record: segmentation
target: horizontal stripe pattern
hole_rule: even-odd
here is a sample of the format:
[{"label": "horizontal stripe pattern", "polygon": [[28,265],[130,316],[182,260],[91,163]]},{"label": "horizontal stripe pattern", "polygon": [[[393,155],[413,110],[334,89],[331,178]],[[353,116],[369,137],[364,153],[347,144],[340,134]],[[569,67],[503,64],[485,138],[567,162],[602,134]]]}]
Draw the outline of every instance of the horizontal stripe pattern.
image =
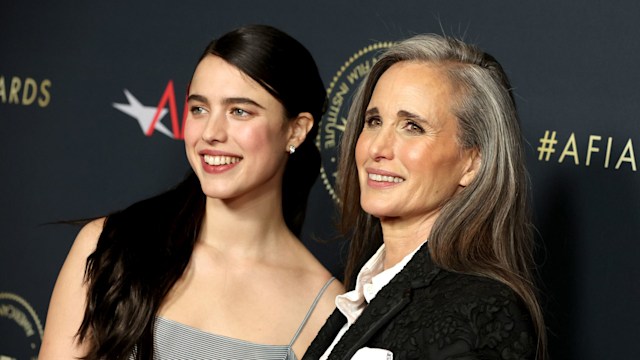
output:
[{"label": "horizontal stripe pattern", "polygon": [[180,359],[201,360],[298,360],[289,345],[264,345],[205,332],[201,330],[170,320],[158,317],[156,320],[154,346],[154,359],[159,360],[176,360]]},{"label": "horizontal stripe pattern", "polygon": [[[291,341],[289,345],[272,345],[258,344],[243,340],[228,337],[211,333],[171,320],[156,316],[154,327],[154,360],[298,360],[292,347],[323,294],[335,278],[331,278],[325,284],[317,295]],[[135,359],[135,351],[130,357],[130,360]]]}]

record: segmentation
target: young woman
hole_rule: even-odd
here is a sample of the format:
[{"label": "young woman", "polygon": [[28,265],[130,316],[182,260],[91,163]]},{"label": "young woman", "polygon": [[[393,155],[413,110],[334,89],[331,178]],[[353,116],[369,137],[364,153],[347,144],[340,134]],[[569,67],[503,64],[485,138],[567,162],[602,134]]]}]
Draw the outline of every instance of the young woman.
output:
[{"label": "young woman", "polygon": [[324,107],[326,94],[316,66],[309,52],[293,38],[272,27],[256,25],[236,29],[209,44],[195,69],[188,93],[189,114],[185,125],[185,149],[193,173],[174,189],[88,224],[81,230],[62,268],[51,299],[40,357],[44,359],[294,359],[301,356],[335,306],[334,298],[343,288],[298,240],[309,191],[319,172],[319,153],[312,142]]}]

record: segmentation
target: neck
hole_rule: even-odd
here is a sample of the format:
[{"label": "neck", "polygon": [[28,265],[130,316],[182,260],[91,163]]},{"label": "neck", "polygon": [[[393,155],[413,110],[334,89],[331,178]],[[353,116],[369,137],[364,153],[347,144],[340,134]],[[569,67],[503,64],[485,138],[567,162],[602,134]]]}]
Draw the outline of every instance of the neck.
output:
[{"label": "neck", "polygon": [[415,218],[380,218],[383,236],[383,241],[385,245],[385,250],[384,269],[391,268],[399,262],[406,256],[415,250],[428,239],[435,221],[437,217],[438,213],[428,214],[428,215]]},{"label": "neck", "polygon": [[282,214],[281,195],[278,190],[254,196],[250,199],[245,198],[241,199],[222,200],[213,198],[207,198],[204,219],[201,227],[198,241],[205,245],[210,246],[221,252],[241,257],[261,257],[274,247],[293,237],[286,226]]}]

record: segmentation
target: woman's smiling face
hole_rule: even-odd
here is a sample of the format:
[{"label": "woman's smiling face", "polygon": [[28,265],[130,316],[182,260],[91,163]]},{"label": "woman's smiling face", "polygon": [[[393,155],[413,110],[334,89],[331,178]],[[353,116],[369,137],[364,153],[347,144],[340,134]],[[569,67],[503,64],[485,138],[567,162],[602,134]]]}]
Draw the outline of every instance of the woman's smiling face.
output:
[{"label": "woman's smiling face", "polygon": [[279,190],[283,171],[287,158],[286,150],[290,132],[283,105],[254,80],[221,58],[213,55],[208,55],[199,63],[193,76],[188,95],[188,103],[189,111],[186,122],[184,136],[187,156],[191,166],[201,182],[204,193],[209,197],[221,199],[232,199],[250,194],[255,195],[259,192]]},{"label": "woman's smiling face", "polygon": [[458,140],[458,121],[451,111],[454,94],[442,67],[427,63],[406,61],[394,64],[382,74],[376,85],[366,111],[364,125],[356,145],[356,161],[361,191],[361,206],[367,212],[383,220],[387,218],[433,218],[438,215],[442,205],[456,193],[460,187],[465,185],[469,167],[471,163],[470,151],[461,149]]}]

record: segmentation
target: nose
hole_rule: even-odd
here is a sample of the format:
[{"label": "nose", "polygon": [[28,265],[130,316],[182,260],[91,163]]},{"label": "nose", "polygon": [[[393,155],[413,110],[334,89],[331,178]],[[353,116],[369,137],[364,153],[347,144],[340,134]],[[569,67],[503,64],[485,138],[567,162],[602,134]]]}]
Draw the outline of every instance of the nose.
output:
[{"label": "nose", "polygon": [[225,142],[227,138],[228,121],[223,114],[212,114],[208,119],[201,136],[202,140],[210,144],[217,142]]},{"label": "nose", "polygon": [[382,128],[374,134],[370,134],[372,135],[369,146],[369,156],[376,161],[381,161],[379,160],[385,159],[389,160],[393,158],[394,154],[393,147],[394,149],[395,135],[392,128],[388,127],[389,128]]}]

